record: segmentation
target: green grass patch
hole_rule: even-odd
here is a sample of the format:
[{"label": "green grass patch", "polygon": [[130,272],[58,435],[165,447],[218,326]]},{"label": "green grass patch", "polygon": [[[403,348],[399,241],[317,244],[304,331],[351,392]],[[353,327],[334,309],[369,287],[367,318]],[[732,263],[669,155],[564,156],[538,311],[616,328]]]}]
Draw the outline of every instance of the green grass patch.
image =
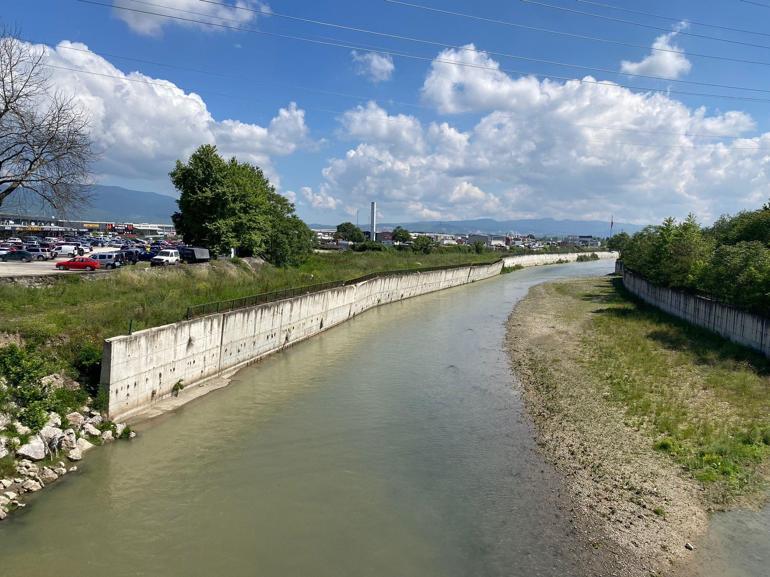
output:
[{"label": "green grass patch", "polygon": [[717,503],[759,487],[763,480],[758,473],[760,464],[770,456],[770,361],[763,356],[706,331],[683,322],[635,300],[622,288],[619,279],[600,279],[587,294],[584,283],[563,283],[558,290],[575,298],[577,308],[590,318],[590,328],[582,340],[584,369],[601,385],[608,399],[625,407],[627,424],[648,434],[654,449],[668,455],[705,486],[710,497]]},{"label": "green grass patch", "polygon": [[372,272],[438,266],[493,262],[501,257],[492,251],[483,254],[438,251],[427,255],[404,251],[380,252],[315,254],[300,267],[281,268],[265,265],[255,270],[240,259],[213,261],[210,266],[196,265],[147,270],[143,267],[128,267],[103,276],[60,276],[44,287],[28,287],[7,283],[0,284],[0,332],[19,334],[30,344],[46,351],[52,363],[71,368],[74,377],[87,382],[98,379],[98,367],[94,362],[94,350],[101,352],[101,339],[129,332],[129,324],[134,331],[182,320],[189,305],[231,299],[305,285],[355,278]]}]

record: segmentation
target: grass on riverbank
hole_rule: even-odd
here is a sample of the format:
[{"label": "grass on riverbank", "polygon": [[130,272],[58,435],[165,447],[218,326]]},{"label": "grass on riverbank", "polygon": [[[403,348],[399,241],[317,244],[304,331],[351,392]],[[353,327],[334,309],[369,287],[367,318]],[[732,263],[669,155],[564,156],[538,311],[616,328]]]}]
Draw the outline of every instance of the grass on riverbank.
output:
[{"label": "grass on riverbank", "polygon": [[127,332],[131,321],[135,330],[177,321],[183,317],[188,306],[207,302],[230,299],[287,288],[352,278],[379,271],[459,264],[491,262],[500,258],[498,253],[434,253],[426,255],[410,252],[388,252],[315,254],[302,266],[295,268],[280,268],[264,265],[255,269],[242,261],[215,261],[208,265],[197,265],[158,269],[127,267],[111,274],[87,277],[73,275],[57,277],[43,287],[29,287],[8,283],[0,284],[0,333],[17,334],[30,344],[43,348],[65,367],[70,366],[85,346],[100,348],[101,339]]},{"label": "grass on riverbank", "polygon": [[571,315],[587,329],[581,341],[583,369],[604,396],[624,409],[626,425],[648,436],[651,448],[668,455],[703,485],[709,502],[721,504],[739,495],[752,493],[762,482],[761,467],[770,454],[770,361],[759,354],[674,318],[635,300],[623,289],[619,280],[600,279],[587,283],[575,282],[555,285],[555,290],[572,302]]}]

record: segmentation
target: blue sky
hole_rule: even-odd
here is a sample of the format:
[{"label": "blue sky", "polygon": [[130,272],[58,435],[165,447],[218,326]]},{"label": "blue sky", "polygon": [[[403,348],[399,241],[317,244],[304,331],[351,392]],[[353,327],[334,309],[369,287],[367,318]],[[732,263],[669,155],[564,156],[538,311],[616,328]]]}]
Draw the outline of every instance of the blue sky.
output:
[{"label": "blue sky", "polygon": [[[69,0],[4,1],[2,21],[17,28],[25,40],[47,46],[54,87],[78,98],[94,119],[91,127],[102,157],[96,168],[98,182],[173,194],[166,172],[204,141],[216,143],[221,151],[261,165],[282,192],[295,200],[299,214],[308,221],[331,223],[347,219],[376,199],[385,220],[537,217],[609,219],[644,222],[695,212],[705,222],[723,213],[758,206],[770,196],[770,82],[770,9],[737,0],[702,2],[683,0],[636,2],[625,0],[476,1],[415,0],[416,4],[580,35],[613,39],[640,47],[590,41],[433,12],[379,0],[259,2],[248,0],[214,2],[195,0],[95,0],[104,6]],[[285,35],[319,39],[344,46],[325,45],[251,32],[208,26],[118,9],[112,5]],[[460,49],[383,37],[253,12],[266,11],[426,40]],[[553,9],[543,4],[598,14],[661,28],[655,29]],[[590,70],[504,57],[499,53],[607,70]],[[595,84],[598,80],[672,93],[647,93]],[[667,20],[609,9],[606,4],[678,18]],[[761,65],[699,57],[697,53],[768,63]],[[736,32],[701,26],[696,21],[763,33]],[[739,45],[692,35],[709,36],[767,47]],[[676,92],[707,93],[758,100],[680,94]],[[673,80],[735,86],[743,89],[689,84]]]}]

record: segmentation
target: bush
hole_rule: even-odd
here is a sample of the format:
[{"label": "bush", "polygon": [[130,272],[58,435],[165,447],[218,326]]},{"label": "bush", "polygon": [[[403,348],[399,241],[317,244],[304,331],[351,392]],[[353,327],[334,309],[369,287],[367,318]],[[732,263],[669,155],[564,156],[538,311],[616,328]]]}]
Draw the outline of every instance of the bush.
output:
[{"label": "bush", "polygon": [[76,348],[73,366],[77,373],[77,379],[86,389],[89,395],[95,396],[98,391],[98,386],[100,378],[102,354],[101,348],[91,342],[83,342]]},{"label": "bush", "polygon": [[359,242],[352,245],[352,250],[357,252],[378,251],[383,251],[387,250],[387,247],[381,243],[374,241],[370,241],[368,240],[363,242]]},{"label": "bush", "polygon": [[427,236],[419,236],[412,241],[412,250],[415,252],[425,254],[429,254],[436,248],[436,244],[434,240]]}]

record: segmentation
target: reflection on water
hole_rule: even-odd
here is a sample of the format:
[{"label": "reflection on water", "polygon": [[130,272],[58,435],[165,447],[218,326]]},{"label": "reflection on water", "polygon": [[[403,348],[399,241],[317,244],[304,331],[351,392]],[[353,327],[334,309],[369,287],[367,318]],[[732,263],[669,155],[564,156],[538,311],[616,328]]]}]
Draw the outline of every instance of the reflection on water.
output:
[{"label": "reflection on water", "polygon": [[488,281],[376,309],[239,373],[233,384],[144,426],[135,442],[113,444],[89,455],[76,475],[35,496],[26,510],[0,525],[0,573],[3,577],[96,576],[425,577],[552,576],[591,574],[589,554],[578,547],[552,470],[542,462],[512,383],[502,342],[506,315],[532,284],[558,277],[609,273],[611,261],[523,270]]}]

